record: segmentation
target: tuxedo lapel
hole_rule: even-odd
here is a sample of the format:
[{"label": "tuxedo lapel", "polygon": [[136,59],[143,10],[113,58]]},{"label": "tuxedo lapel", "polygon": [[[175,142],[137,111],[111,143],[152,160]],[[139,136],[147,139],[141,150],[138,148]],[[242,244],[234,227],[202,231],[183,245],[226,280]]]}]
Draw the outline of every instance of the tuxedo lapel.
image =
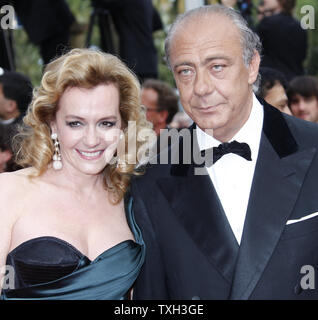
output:
[{"label": "tuxedo lapel", "polygon": [[264,105],[264,125],[261,140],[258,160],[256,165],[249,202],[244,227],[230,298],[235,299],[248,299],[258,282],[273,252],[288,219],[294,207],[304,179],[314,156],[316,152],[315,148],[299,151],[297,145],[282,115],[272,107]]},{"label": "tuxedo lapel", "polygon": [[238,244],[225,215],[219,199],[215,190],[207,173],[204,175],[196,175],[194,164],[186,165],[182,164],[171,165],[171,175],[157,180],[158,185],[178,220],[183,226],[189,235],[209,261],[222,275],[226,279],[228,283],[232,282],[233,273],[238,252]]},{"label": "tuxedo lapel", "polygon": [[[171,178],[163,178],[158,181],[159,186],[169,203],[175,215],[193,240],[209,261],[223,276],[229,283],[231,283],[237,255],[238,251],[238,245],[232,231],[224,214],[222,207],[208,175],[195,175],[190,173],[189,176],[184,177],[180,176]],[[191,166],[188,171],[193,171]]]}]

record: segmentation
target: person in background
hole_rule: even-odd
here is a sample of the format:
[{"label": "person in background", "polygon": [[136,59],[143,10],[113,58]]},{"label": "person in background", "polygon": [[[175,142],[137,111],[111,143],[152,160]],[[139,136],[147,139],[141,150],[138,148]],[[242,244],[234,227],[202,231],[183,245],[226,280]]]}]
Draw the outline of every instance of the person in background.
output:
[{"label": "person in background", "polygon": [[295,78],[291,81],[287,90],[288,101],[289,107],[293,115],[299,118],[304,120],[318,123],[318,81],[317,77],[311,76],[301,76]]},{"label": "person in background", "polygon": [[26,76],[20,73],[11,71],[7,71],[0,75],[0,123],[6,124],[7,123],[13,123],[19,121],[25,114],[30,102],[31,102],[33,88],[30,79]]},{"label": "person in background", "polygon": [[151,0],[100,0],[94,2],[110,11],[114,25],[119,37],[119,53],[120,57],[136,74],[141,82],[148,78],[158,78],[158,58],[153,36],[153,32],[163,28],[162,21]]},{"label": "person in background", "polygon": [[[12,141],[13,137],[17,134],[19,125],[22,123],[22,120],[31,101],[33,88],[30,79],[26,76],[17,72],[10,71],[3,73],[0,77],[0,126],[5,134],[6,144],[11,151],[13,150]],[[9,165],[11,171],[15,168],[19,168],[19,166],[13,165]],[[14,155],[12,159],[13,162]]]},{"label": "person in background", "polygon": [[31,42],[39,47],[44,66],[54,58],[66,52],[69,48],[69,42],[71,26],[75,22],[75,18],[65,0],[31,0],[27,1],[21,0],[11,0],[16,13],[26,32]]},{"label": "person in background", "polygon": [[225,6],[233,9],[237,9],[239,10],[241,14],[251,27],[253,25],[252,12],[253,4],[251,0],[218,0],[218,3]]},{"label": "person in background", "polygon": [[257,18],[259,22],[265,17],[271,16],[271,15],[279,13],[277,0],[260,0],[257,7]]},{"label": "person in background", "polygon": [[[16,67],[15,62],[15,56],[13,44],[13,30],[9,28],[3,28],[1,24],[0,31],[0,69],[9,70],[13,71]],[[5,19],[5,24],[9,23],[6,16],[9,12],[4,10],[5,6],[10,5],[10,1],[6,0],[0,0],[0,9],[3,8],[0,12],[0,22],[4,20],[1,19]]]},{"label": "person in background", "polygon": [[174,116],[178,111],[178,97],[174,89],[172,88],[166,83],[160,80],[152,79],[148,79],[142,84],[141,101],[146,109],[147,120],[153,123],[153,127],[157,135],[160,135],[160,130],[168,127]]},{"label": "person in background", "polygon": [[256,28],[256,30],[261,40],[263,47],[263,55],[261,65],[263,67],[271,67],[283,73],[288,82],[295,76],[303,75],[304,73],[303,63],[307,55],[307,32],[301,27],[300,22],[295,19],[292,15],[296,2],[296,0],[267,0],[264,4],[271,8],[273,14],[267,17],[263,18]]},{"label": "person in background", "polygon": [[[18,163],[26,168],[10,173],[0,174],[0,221],[0,271],[9,266],[14,268],[14,285],[2,288],[3,299],[79,300],[84,299],[126,299],[144,261],[145,249],[141,233],[135,222],[131,208],[132,200],[128,192],[131,176],[142,173],[135,171],[138,162],[135,155],[127,152],[128,121],[135,121],[137,136],[141,130],[150,128],[140,105],[140,85],[135,75],[115,56],[97,51],[86,49],[75,49],[48,64],[39,87],[36,91],[24,121],[25,125],[16,140],[19,151],[17,155]],[[137,141],[136,148],[137,153],[142,143]],[[122,152],[115,155],[118,145]]]},{"label": "person in background", "polygon": [[287,86],[287,82],[283,74],[275,69],[263,67],[264,68],[260,68],[261,79],[260,88],[259,86],[258,96],[262,98],[269,104],[275,107],[281,111],[287,114],[291,115],[291,112],[288,106],[288,100],[286,92]]},{"label": "person in background", "polygon": [[8,140],[6,136],[8,134],[7,133],[1,125],[0,127],[0,173],[10,171],[12,171],[10,167],[10,163],[12,159],[12,155],[13,156],[10,144],[8,144]]},{"label": "person in background", "polygon": [[180,111],[176,113],[171,122],[169,126],[171,128],[181,129],[190,127],[191,126],[193,122],[191,118],[183,111]]},{"label": "person in background", "polygon": [[237,2],[237,0],[219,0],[219,3],[223,5],[228,7],[233,8],[236,6]]}]

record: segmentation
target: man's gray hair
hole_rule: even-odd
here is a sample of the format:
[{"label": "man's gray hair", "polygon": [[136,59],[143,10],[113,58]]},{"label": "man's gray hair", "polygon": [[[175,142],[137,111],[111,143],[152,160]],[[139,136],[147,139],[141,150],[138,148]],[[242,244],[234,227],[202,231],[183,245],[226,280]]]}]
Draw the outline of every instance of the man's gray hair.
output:
[{"label": "man's gray hair", "polygon": [[[246,21],[239,12],[233,9],[219,4],[203,6],[188,11],[183,14],[179,15],[171,26],[168,32],[165,42],[165,52],[167,64],[171,69],[170,60],[170,51],[171,43],[172,39],[181,23],[183,23],[193,19],[215,14],[222,15],[228,17],[237,27],[239,31],[241,40],[243,55],[243,61],[246,67],[248,67],[254,55],[255,49],[261,56],[262,46],[261,41],[257,34],[250,29]],[[254,85],[254,92],[258,88],[260,81],[260,77],[259,75]]]}]

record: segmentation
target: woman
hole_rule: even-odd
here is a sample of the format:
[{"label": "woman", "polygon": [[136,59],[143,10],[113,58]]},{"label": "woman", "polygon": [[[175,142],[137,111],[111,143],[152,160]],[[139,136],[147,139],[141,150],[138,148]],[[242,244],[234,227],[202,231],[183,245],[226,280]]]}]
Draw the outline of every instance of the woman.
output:
[{"label": "woman", "polygon": [[[11,173],[0,174],[1,197],[0,220],[0,267],[2,272],[14,270],[14,284],[7,279],[3,282],[3,299],[125,299],[144,261],[145,249],[141,234],[131,212],[131,201],[127,193],[131,175],[136,173],[136,164],[126,161],[132,155],[125,154],[119,163],[114,161],[117,145],[126,141],[128,121],[135,121],[137,132],[150,126],[141,111],[139,82],[136,78],[119,59],[111,55],[87,49],[76,49],[50,63],[46,68],[40,87],[35,94],[24,121],[26,125],[20,134],[21,146],[18,152],[18,163],[27,168]],[[137,154],[142,142],[137,141],[136,148]]]}]

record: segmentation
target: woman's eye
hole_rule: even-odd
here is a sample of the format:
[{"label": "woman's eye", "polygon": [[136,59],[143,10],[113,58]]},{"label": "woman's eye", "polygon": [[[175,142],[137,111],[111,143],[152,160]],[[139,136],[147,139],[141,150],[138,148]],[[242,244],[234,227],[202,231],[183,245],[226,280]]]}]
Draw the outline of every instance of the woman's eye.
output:
[{"label": "woman's eye", "polygon": [[104,121],[100,123],[101,126],[106,127],[112,127],[116,125],[116,122]]},{"label": "woman's eye", "polygon": [[77,121],[70,121],[72,122],[67,122],[67,125],[71,127],[71,128],[78,127],[82,124],[81,122]]}]

